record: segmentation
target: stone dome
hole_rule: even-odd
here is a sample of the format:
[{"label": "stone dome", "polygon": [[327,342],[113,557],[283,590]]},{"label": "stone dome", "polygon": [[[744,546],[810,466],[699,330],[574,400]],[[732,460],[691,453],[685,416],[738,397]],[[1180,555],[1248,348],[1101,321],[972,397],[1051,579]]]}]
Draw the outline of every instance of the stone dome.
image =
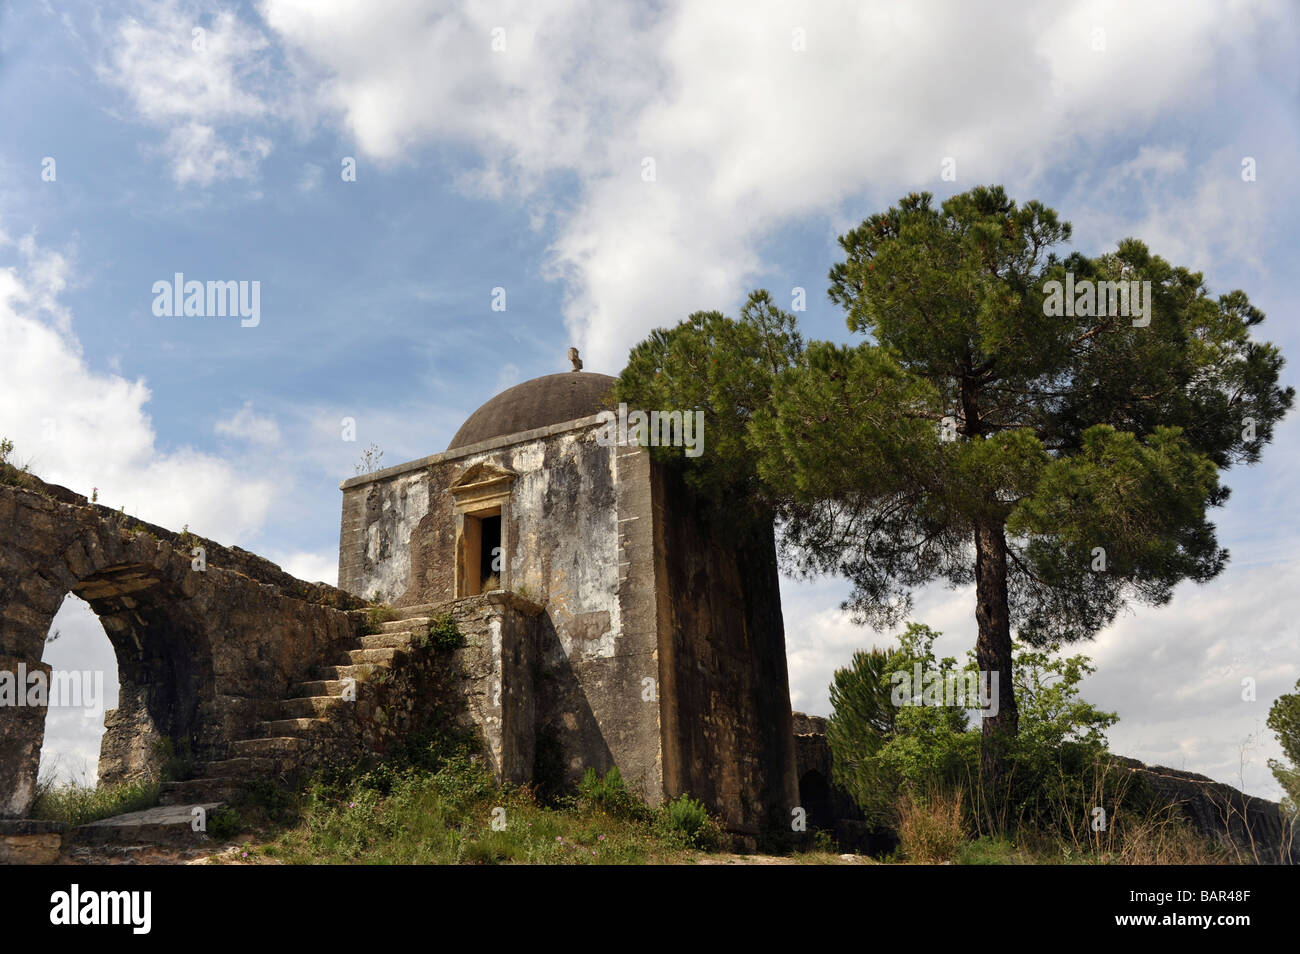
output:
[{"label": "stone dome", "polygon": [[608,407],[607,399],[617,378],[597,373],[573,371],[542,376],[514,386],[495,396],[473,412],[457,432],[448,446],[448,451],[491,439],[590,416]]}]

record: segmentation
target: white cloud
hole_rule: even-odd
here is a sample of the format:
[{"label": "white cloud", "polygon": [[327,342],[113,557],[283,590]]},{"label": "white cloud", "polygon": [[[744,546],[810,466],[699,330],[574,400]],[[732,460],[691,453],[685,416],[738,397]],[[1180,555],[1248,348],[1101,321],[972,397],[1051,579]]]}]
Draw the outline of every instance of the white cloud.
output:
[{"label": "white cloud", "polygon": [[279,565],[283,570],[300,579],[311,582],[323,582],[336,586],[338,569],[338,553],[334,551],[315,552],[307,551],[295,551],[279,554],[272,554],[268,558]]},{"label": "white cloud", "polygon": [[230,178],[249,179],[256,175],[260,162],[271,152],[271,142],[264,137],[243,135],[237,144],[229,144],[218,137],[213,127],[202,123],[191,121],[170,131],[162,149],[171,156],[174,178],[178,184],[194,183],[208,185],[218,180]]},{"label": "white cloud", "polygon": [[274,419],[257,414],[253,409],[251,401],[246,403],[228,419],[217,421],[214,425],[214,431],[218,434],[260,445],[272,445],[281,443],[280,430]]},{"label": "white cloud", "polygon": [[[630,14],[615,5],[574,1],[541,9],[525,3],[467,4],[435,14],[417,2],[389,4],[381,17],[359,4],[266,0],[261,8],[268,28],[291,54],[296,76],[355,139],[362,153],[382,161],[407,161],[425,144],[450,141],[475,146],[483,164],[471,181],[490,194],[531,194],[553,173],[577,172],[581,185],[577,205],[563,215],[547,274],[567,281],[566,319],[593,368],[619,368],[627,348],[653,326],[673,323],[695,309],[733,306],[762,267],[761,242],[782,224],[813,215],[836,216],[843,200],[873,189],[937,188],[941,158],[956,158],[960,183],[1034,178],[1076,162],[1105,137],[1139,130],[1197,102],[1213,85],[1250,67],[1235,51],[1282,12],[1266,3],[1241,3],[1227,20],[1212,3],[1147,4],[1080,2],[1066,7],[1014,4],[994,8],[925,3],[670,4],[653,13]],[[1139,153],[1129,172],[1172,170],[1178,146]],[[642,159],[655,159],[655,181],[642,181]],[[505,51],[492,51],[492,30],[504,29]],[[806,50],[795,49],[794,29],[804,30]],[[1096,29],[1104,30],[1104,50],[1093,48]]]},{"label": "white cloud", "polygon": [[161,148],[170,158],[175,182],[207,185],[219,179],[255,177],[260,162],[271,150],[270,140],[245,130],[231,134],[229,142],[218,128],[285,115],[286,107],[275,93],[276,83],[268,53],[269,41],[261,31],[227,10],[206,17],[198,8],[171,0],[159,0],[139,6],[139,17],[129,17],[118,24],[108,42],[106,61],[99,67],[102,78],[124,90],[139,118],[169,131]]},{"label": "white cloud", "polygon": [[0,268],[0,354],[5,355],[5,372],[0,377],[0,432],[15,442],[18,459],[30,462],[37,476],[89,495],[97,487],[100,502],[143,519],[176,529],[188,523],[193,531],[231,542],[259,529],[269,509],[274,485],[267,479],[247,477],[223,460],[187,447],[158,448],[147,408],[151,393],[143,380],[130,381],[116,374],[96,372],[88,365],[74,336],[59,327],[68,323],[56,296],[67,280],[68,261],[25,240],[20,243],[26,265]]},{"label": "white cloud", "polygon": [[[577,173],[580,193],[571,209],[531,208],[533,220],[560,222],[545,274],[566,281],[566,321],[592,368],[620,368],[628,347],[654,326],[671,324],[698,308],[732,308],[762,269],[761,242],[784,224],[816,215],[838,219],[843,201],[876,190],[886,201],[914,188],[939,188],[940,161],[952,156],[962,185],[991,180],[1024,184],[1077,165],[1110,136],[1136,134],[1198,105],[1216,86],[1257,69],[1247,43],[1285,18],[1285,8],[1265,2],[1239,3],[1228,19],[1210,2],[1132,4],[1101,0],[1046,7],[1029,2],[988,8],[906,0],[889,3],[678,3],[647,10],[585,0],[539,6],[523,2],[463,3],[433,11],[417,0],[372,6],[341,1],[262,0],[258,25],[226,12],[210,19],[203,53],[192,50],[191,30],[202,18],[173,0],[158,0],[118,26],[105,75],[127,92],[140,117],[170,130],[164,142],[179,183],[253,177],[272,144],[248,124],[336,122],[355,140],[359,153],[382,163],[411,161],[426,144],[467,143],[482,162],[461,180],[492,196],[511,192],[534,199],[555,174]],[[1167,193],[1148,189],[1153,234],[1186,240],[1171,250],[1200,253],[1197,236],[1216,235],[1220,245],[1249,255],[1252,237],[1232,185],[1206,177],[1192,199],[1164,209]],[[1138,179],[1177,173],[1185,159],[1181,143],[1141,146],[1118,175]],[[645,157],[655,160],[654,182],[641,178]]]}]

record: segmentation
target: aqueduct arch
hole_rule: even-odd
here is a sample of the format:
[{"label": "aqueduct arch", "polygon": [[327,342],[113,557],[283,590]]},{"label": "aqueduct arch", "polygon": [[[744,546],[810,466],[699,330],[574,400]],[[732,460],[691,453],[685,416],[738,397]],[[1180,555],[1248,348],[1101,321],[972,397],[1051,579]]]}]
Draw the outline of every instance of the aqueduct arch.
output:
[{"label": "aqueduct arch", "polygon": [[[223,758],[232,740],[245,736],[273,703],[321,657],[353,637],[353,623],[343,611],[363,604],[357,599],[328,586],[300,581],[251,553],[127,518],[65,489],[28,479],[31,489],[0,484],[0,671],[16,685],[19,674],[49,673],[41,658],[48,629],[67,592],[84,599],[98,616],[118,656],[120,707],[108,714],[99,767],[101,780],[113,782],[157,773],[164,741],[198,759]],[[0,705],[0,816],[23,816],[34,795],[47,707],[10,701]],[[194,546],[204,548],[202,564],[192,556]]]}]

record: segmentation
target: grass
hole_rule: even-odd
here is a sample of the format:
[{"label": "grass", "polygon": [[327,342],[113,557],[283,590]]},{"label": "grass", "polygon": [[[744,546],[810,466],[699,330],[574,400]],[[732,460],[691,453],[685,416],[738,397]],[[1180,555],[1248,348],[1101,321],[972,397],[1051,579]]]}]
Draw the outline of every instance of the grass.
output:
[{"label": "grass", "polygon": [[383,762],[323,769],[306,785],[294,792],[272,784],[248,789],[227,809],[209,818],[209,833],[222,841],[241,837],[247,844],[229,859],[297,864],[632,864],[685,862],[705,848],[723,847],[726,839],[719,824],[696,802],[684,797],[652,810],[627,789],[615,768],[602,777],[592,770],[576,789],[546,804],[530,786],[499,785],[471,741],[462,735],[433,731]]},{"label": "grass", "polygon": [[74,782],[60,784],[46,783],[40,785],[29,815],[34,818],[63,822],[73,827],[121,814],[153,807],[158,802],[159,788],[158,783],[138,782],[114,786],[89,787]]},{"label": "grass", "polygon": [[357,635],[372,635],[382,632],[382,625],[398,618],[397,612],[391,607],[376,601],[376,605],[372,605],[367,609],[364,617],[359,623],[357,629]]},{"label": "grass", "polygon": [[14,443],[6,437],[0,437],[0,483],[17,487],[23,489],[44,493],[43,485],[30,471],[30,462],[19,466],[13,458]]},{"label": "grass", "polygon": [[931,790],[923,797],[901,796],[897,810],[900,845],[889,861],[925,864],[999,865],[1062,865],[1087,864],[1150,865],[1229,864],[1241,862],[1217,843],[1196,833],[1179,813],[1177,806],[1152,804],[1122,809],[1109,819],[1104,828],[1093,829],[1091,813],[1061,803],[1058,815],[1050,826],[1026,821],[1002,832],[980,832],[976,814],[969,805],[963,807],[962,791]]},{"label": "grass", "polygon": [[254,848],[245,848],[249,855],[288,864],[636,864],[685,860],[697,843],[700,830],[716,823],[709,819],[687,831],[677,826],[668,808],[655,811],[621,801],[602,804],[578,794],[558,805],[542,805],[529,787],[499,786],[479,759],[460,755],[449,758],[436,772],[414,768],[366,773],[347,784],[316,779],[300,796],[297,821]]},{"label": "grass", "polygon": [[[209,833],[219,840],[242,839],[244,848],[213,860],[294,864],[674,864],[707,863],[733,847],[718,821],[687,795],[653,809],[629,792],[615,768],[603,776],[590,769],[576,789],[546,802],[533,788],[498,784],[484,762],[461,736],[434,736],[385,762],[326,770],[297,792],[270,783],[248,792],[230,808],[209,817]],[[884,863],[985,865],[1022,864],[1159,864],[1222,863],[1233,860],[1193,833],[1173,811],[1124,812],[1102,833],[1020,826],[1014,834],[979,834],[972,802],[960,792],[935,789],[918,798],[903,797],[898,805],[899,848]],[[778,851],[784,864],[838,864],[845,861],[830,835],[821,832],[812,845]],[[715,860],[729,864],[746,859],[724,853]]]},{"label": "grass", "polygon": [[898,829],[902,856],[911,862],[925,864],[949,863],[966,840],[966,828],[961,790],[952,793],[932,792],[922,800],[906,796],[900,799]]}]

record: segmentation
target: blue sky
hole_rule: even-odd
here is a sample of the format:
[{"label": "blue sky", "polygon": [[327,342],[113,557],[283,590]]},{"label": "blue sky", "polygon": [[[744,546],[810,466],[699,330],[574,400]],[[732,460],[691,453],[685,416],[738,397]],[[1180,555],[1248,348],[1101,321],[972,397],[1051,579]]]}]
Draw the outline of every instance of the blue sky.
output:
[{"label": "blue sky", "polygon": [[[372,441],[388,465],[441,450],[472,409],[511,383],[564,369],[569,345],[581,347],[587,369],[616,374],[636,340],[701,308],[734,312],[750,288],[807,289],[806,335],[851,340],[825,289],[838,234],[914,189],[945,195],[991,181],[1052,206],[1076,227],[1072,247],[1094,255],[1132,234],[1172,261],[1202,271],[1215,294],[1241,286],[1269,317],[1261,332],[1295,362],[1300,346],[1295,280],[1300,162],[1300,17],[1289,3],[655,3],[307,3],[148,3],[0,3],[0,427],[38,473],[141,517],[250,548],[311,579],[335,580],[340,482]],[[1234,496],[1216,518],[1232,563],[1213,584],[1180,587],[1171,606],[1133,611],[1084,648],[1099,666],[1086,695],[1123,718],[1111,735],[1115,750],[1277,796],[1264,761],[1278,750],[1264,723],[1269,703],[1300,677],[1300,566],[1292,492],[1300,435],[1288,419],[1259,466],[1226,474]],[[856,650],[890,638],[855,626],[837,608],[848,587],[823,580],[783,584],[794,706],[824,715],[830,673]],[[178,271],[193,279],[260,281],[262,321],[154,317],[152,285]],[[974,643],[973,595],[936,588],[918,593],[915,617],[946,633],[940,650],[960,656]],[[94,619],[70,600],[46,660],[65,667],[113,666]],[[47,751],[93,767],[98,728],[72,713],[52,713]],[[342,418],[357,419],[357,442],[341,441]],[[1257,701],[1240,699],[1244,677],[1258,680]],[[939,178],[944,157],[956,160],[956,181]],[[490,309],[495,287],[506,289],[506,311]],[[356,182],[340,176],[345,157],[356,160]],[[1241,179],[1243,158],[1255,160],[1255,181]]]}]

